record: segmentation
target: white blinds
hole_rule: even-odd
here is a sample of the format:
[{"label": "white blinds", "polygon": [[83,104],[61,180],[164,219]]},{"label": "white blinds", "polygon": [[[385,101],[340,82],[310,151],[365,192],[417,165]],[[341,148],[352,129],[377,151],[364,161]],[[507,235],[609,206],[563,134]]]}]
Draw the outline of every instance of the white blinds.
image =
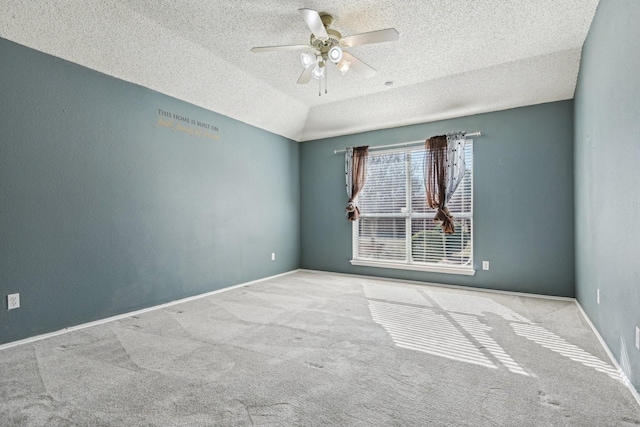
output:
[{"label": "white blinds", "polygon": [[365,218],[361,217],[359,221],[359,237],[358,241],[359,253],[360,258],[365,259],[383,260],[402,261],[406,260],[406,218],[381,218],[369,217]]},{"label": "white blinds", "polygon": [[471,140],[466,142],[465,155],[467,169],[464,178],[447,205],[454,218],[456,232],[447,236],[443,233],[439,223],[433,221],[435,211],[427,206],[423,178],[424,148],[408,148],[390,151],[370,152],[366,183],[358,198],[361,215],[360,219],[354,226],[354,259],[443,266],[472,267],[472,179],[473,161]]},{"label": "white blinds", "polygon": [[358,201],[361,213],[366,212],[370,214],[400,214],[407,205],[406,195],[407,191],[406,179],[407,175],[407,169],[406,165],[408,157],[407,153],[401,152],[387,154],[381,153],[369,154],[367,169],[367,176],[364,187],[358,197]]}]

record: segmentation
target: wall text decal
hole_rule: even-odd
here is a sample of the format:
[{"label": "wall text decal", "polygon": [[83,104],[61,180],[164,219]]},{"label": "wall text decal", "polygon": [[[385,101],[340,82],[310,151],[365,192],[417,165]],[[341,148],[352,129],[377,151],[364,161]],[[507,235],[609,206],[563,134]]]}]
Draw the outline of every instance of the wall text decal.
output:
[{"label": "wall text decal", "polygon": [[193,136],[201,138],[205,138],[215,140],[220,140],[220,136],[217,134],[218,130],[216,126],[178,114],[160,109],[157,109],[159,116],[157,123],[157,127],[161,127],[180,132]]}]

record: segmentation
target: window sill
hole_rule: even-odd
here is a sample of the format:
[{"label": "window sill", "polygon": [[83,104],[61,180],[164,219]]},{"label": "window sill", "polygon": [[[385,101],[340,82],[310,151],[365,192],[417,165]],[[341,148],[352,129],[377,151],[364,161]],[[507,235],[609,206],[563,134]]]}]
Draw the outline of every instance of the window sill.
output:
[{"label": "window sill", "polygon": [[354,259],[349,261],[352,265],[361,266],[396,269],[428,272],[449,274],[464,275],[470,276],[475,275],[475,270],[471,268],[455,267],[454,266],[450,267],[428,265],[397,263]]}]

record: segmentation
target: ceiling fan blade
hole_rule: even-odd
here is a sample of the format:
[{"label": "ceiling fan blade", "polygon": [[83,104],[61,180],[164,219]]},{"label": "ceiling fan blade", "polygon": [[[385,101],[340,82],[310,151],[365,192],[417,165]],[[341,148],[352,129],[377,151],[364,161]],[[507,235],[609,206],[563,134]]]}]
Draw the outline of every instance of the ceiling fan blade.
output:
[{"label": "ceiling fan blade", "polygon": [[343,59],[351,63],[350,68],[354,70],[366,78],[369,78],[375,75],[377,71],[373,68],[368,65],[347,52],[343,52]]},{"label": "ceiling fan blade", "polygon": [[329,38],[321,18],[318,12],[314,10],[304,8],[299,10],[307,25],[315,37],[319,39],[324,39]]},{"label": "ceiling fan blade", "polygon": [[313,70],[314,70],[317,64],[317,60],[311,64],[307,67],[304,70],[297,81],[298,84],[308,84],[311,79]]},{"label": "ceiling fan blade", "polygon": [[351,47],[360,45],[400,40],[399,39],[399,32],[394,28],[386,29],[343,37],[340,41],[347,47]]},{"label": "ceiling fan blade", "polygon": [[259,53],[279,51],[284,51],[299,50],[311,47],[308,45],[284,45],[282,46],[272,46],[258,47],[254,47],[250,50],[255,53]]}]

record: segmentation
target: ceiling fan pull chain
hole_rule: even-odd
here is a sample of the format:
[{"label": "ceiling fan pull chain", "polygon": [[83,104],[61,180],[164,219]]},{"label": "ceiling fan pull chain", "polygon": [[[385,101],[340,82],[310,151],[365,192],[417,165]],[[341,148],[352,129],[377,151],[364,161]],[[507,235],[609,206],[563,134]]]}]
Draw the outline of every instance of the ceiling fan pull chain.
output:
[{"label": "ceiling fan pull chain", "polygon": [[321,96],[321,84],[322,80],[321,79],[317,80],[319,81],[319,96]]},{"label": "ceiling fan pull chain", "polygon": [[329,69],[325,70],[325,94],[327,94],[328,77],[328,70]]}]

